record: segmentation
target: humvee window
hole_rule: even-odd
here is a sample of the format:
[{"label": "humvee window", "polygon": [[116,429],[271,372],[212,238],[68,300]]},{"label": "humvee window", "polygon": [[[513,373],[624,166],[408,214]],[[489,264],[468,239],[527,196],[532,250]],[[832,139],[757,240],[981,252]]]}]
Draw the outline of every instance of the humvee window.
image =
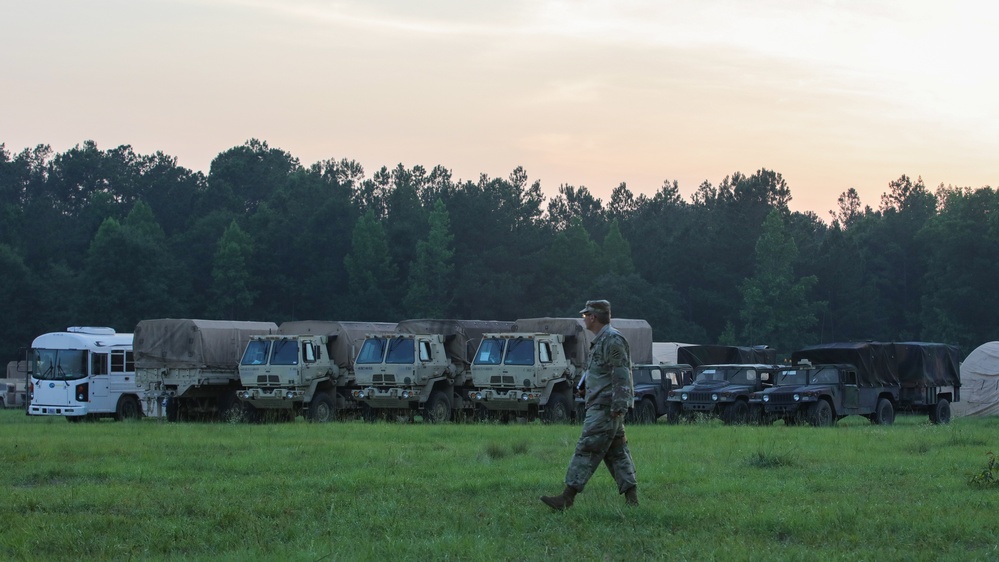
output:
[{"label": "humvee window", "polygon": [[813,374],[811,378],[811,383],[816,384],[832,384],[838,382],[838,370],[834,369],[821,369]]},{"label": "humvee window", "polygon": [[806,373],[804,370],[796,369],[781,370],[776,381],[776,385],[802,385],[806,384]]}]

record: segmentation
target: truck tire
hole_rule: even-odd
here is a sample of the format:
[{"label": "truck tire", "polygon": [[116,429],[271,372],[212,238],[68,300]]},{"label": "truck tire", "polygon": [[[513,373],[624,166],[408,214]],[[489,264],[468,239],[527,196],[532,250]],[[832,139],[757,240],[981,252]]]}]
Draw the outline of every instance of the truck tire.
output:
[{"label": "truck tire", "polygon": [[742,400],[737,400],[726,407],[721,416],[724,423],[730,425],[744,425],[748,423],[749,419],[749,407],[747,402]]},{"label": "truck tire", "polygon": [[879,425],[892,425],[894,421],[894,408],[890,401],[886,398],[879,398],[876,407],[875,411],[871,418],[872,423]]},{"label": "truck tire", "polygon": [[677,424],[680,422],[681,406],[678,402],[667,402],[666,409],[666,416],[668,424]]},{"label": "truck tire", "polygon": [[568,398],[563,393],[553,393],[546,404],[543,418],[545,422],[550,424],[559,423],[568,423],[571,419],[571,412]]},{"label": "truck tire", "polygon": [[237,396],[235,390],[230,390],[218,398],[217,408],[220,421],[234,423],[239,423],[244,421],[243,408],[243,403]]},{"label": "truck tire", "polygon": [[654,424],[657,419],[655,406],[651,398],[644,398],[634,407],[634,421],[638,424]]},{"label": "truck tire", "polygon": [[450,420],[451,412],[451,406],[447,399],[447,395],[441,391],[433,391],[430,395],[424,406],[424,419],[431,423],[442,423]]},{"label": "truck tire", "polygon": [[114,419],[118,421],[135,421],[141,419],[142,415],[142,408],[137,398],[133,395],[124,395],[119,398],[116,408]]},{"label": "truck tire", "polygon": [[929,419],[934,424],[948,424],[951,420],[951,410],[949,401],[945,399],[940,399],[931,409],[929,413]]},{"label": "truck tire", "polygon": [[310,403],[308,411],[308,421],[316,423],[328,423],[334,421],[336,413],[335,403],[329,393],[325,392],[317,392]]},{"label": "truck tire", "polygon": [[828,427],[833,425],[833,415],[831,405],[826,401],[821,399],[809,407],[808,417],[809,423],[815,427]]}]

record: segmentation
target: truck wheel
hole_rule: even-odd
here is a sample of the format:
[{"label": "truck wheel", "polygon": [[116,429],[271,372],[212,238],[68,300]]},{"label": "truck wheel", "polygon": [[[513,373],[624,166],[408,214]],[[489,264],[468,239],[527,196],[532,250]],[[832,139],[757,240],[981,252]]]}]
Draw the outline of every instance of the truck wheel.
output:
[{"label": "truck wheel", "polygon": [[810,424],[816,427],[830,427],[833,423],[833,417],[831,407],[827,401],[821,399],[810,407],[808,415]]},{"label": "truck wheel", "polygon": [[571,419],[569,401],[565,394],[557,393],[551,395],[545,407],[544,420],[547,423],[568,423]]},{"label": "truck wheel", "polygon": [[951,420],[951,410],[949,401],[945,399],[940,399],[931,410],[929,416],[931,422],[935,424],[948,424]]},{"label": "truck wheel", "polygon": [[141,406],[137,398],[132,395],[124,395],[119,398],[114,417],[116,421],[132,421],[139,420],[142,416],[142,411]]},{"label": "truck wheel", "polygon": [[447,399],[447,395],[443,392],[439,391],[432,392],[424,406],[424,416],[426,420],[432,423],[440,423],[448,421],[451,415],[451,406]]},{"label": "truck wheel", "polygon": [[377,410],[370,405],[365,403],[360,404],[361,412],[361,416],[364,421],[370,423],[377,421],[378,417]]},{"label": "truck wheel", "polygon": [[678,424],[680,420],[681,408],[680,404],[676,402],[667,402],[666,412],[667,422],[670,424]]},{"label": "truck wheel", "polygon": [[890,401],[885,398],[880,398],[877,403],[875,413],[871,419],[872,423],[879,425],[892,425],[894,421],[894,409]]},{"label": "truck wheel", "polygon": [[309,406],[308,415],[308,420],[317,423],[327,423],[334,420],[336,412],[335,404],[330,395],[326,392],[317,392],[314,396]]},{"label": "truck wheel", "polygon": [[243,408],[243,404],[237,396],[235,390],[230,390],[218,398],[217,406],[219,419],[224,422],[237,423],[244,421]]},{"label": "truck wheel", "polygon": [[634,418],[636,423],[641,424],[651,424],[655,423],[657,419],[655,405],[651,399],[646,398],[640,401],[636,406],[634,410]]},{"label": "truck wheel", "polygon": [[748,403],[742,400],[737,400],[725,408],[722,414],[723,423],[731,425],[733,424],[744,425],[749,422],[749,410]]}]

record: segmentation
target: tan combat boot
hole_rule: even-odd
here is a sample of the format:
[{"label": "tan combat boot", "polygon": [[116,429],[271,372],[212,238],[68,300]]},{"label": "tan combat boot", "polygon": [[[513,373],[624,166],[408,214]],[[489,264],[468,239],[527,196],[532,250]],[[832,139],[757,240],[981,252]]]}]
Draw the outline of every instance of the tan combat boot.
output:
[{"label": "tan combat boot", "polygon": [[634,486],[626,491],[624,495],[625,495],[626,504],[635,506],[639,505],[637,494],[637,486]]},{"label": "tan combat boot", "polygon": [[569,508],[573,505],[575,497],[578,493],[576,489],[567,485],[561,495],[555,496],[543,496],[540,498],[543,503],[556,510],[563,511]]}]

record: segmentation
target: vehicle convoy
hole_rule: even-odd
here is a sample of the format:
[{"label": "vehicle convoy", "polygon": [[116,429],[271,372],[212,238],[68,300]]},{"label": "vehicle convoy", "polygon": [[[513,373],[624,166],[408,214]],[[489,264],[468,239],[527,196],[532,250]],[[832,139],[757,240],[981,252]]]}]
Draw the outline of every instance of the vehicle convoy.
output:
[{"label": "vehicle convoy", "polygon": [[397,323],[320,321],[296,321],[281,323],[277,334],[250,336],[238,368],[243,388],[237,395],[244,403],[246,417],[250,420],[258,419],[262,413],[284,414],[291,419],[299,415],[316,422],[329,422],[335,418],[337,410],[344,410],[353,400],[348,398],[349,386],[354,382],[353,365],[359,346],[366,336],[392,334],[396,330]]},{"label": "vehicle convoy", "polygon": [[15,408],[26,409],[27,403],[27,389],[28,383],[27,370],[27,361],[10,361],[7,366],[6,374],[6,378],[0,380],[0,408],[4,408],[11,409]]},{"label": "vehicle convoy", "polygon": [[[586,365],[589,347],[595,336],[586,329],[582,318],[539,318],[517,319],[511,332],[485,334],[471,365],[472,387],[467,393],[468,400],[475,406],[480,419],[494,417],[524,417],[529,420],[540,417],[549,422],[566,422],[571,420],[574,414],[573,390],[576,382]],[[652,333],[650,325],[645,320],[615,319],[612,324],[628,339],[633,358],[645,363],[652,362]]]},{"label": "vehicle convoy", "polygon": [[760,419],[761,406],[750,406],[749,399],[752,393],[771,387],[781,366],[772,364],[714,364],[698,366],[693,383],[671,391],[668,400],[667,420],[671,423],[677,423],[683,418],[691,418],[697,414],[721,418],[725,424],[744,424]]},{"label": "vehicle convoy", "polygon": [[671,391],[682,386],[685,381],[692,380],[693,376],[693,369],[690,365],[668,364],[651,364],[647,365],[634,365],[632,370],[635,393],[635,405],[626,418],[626,422],[631,423],[645,424],[654,423],[661,417],[668,414],[668,398]]},{"label": "vehicle convoy", "polygon": [[209,418],[242,418],[243,406],[236,393],[243,389],[238,370],[240,359],[251,336],[277,333],[278,325],[270,322],[251,322],[191,319],[153,319],[139,321],[134,336],[136,374],[145,393],[146,411],[166,416],[168,421]]},{"label": "vehicle convoy", "polygon": [[133,334],[120,334],[110,327],[69,327],[66,331],[43,334],[35,338],[28,352],[28,415],[49,416],[64,416],[72,422],[109,416],[116,420],[133,420],[143,417],[141,402],[143,391],[137,383],[133,357]]},{"label": "vehicle convoy", "polygon": [[960,400],[959,356],[957,348],[946,344],[915,342],[859,342],[827,344],[805,348],[792,354],[792,365],[779,371],[774,387],[753,394],[749,403],[761,405],[765,422],[780,419],[791,425],[806,422],[814,426],[828,426],[848,415],[863,415],[876,424],[889,425],[893,423],[896,411],[924,412],[933,423],[948,423],[951,417],[950,404]]},{"label": "vehicle convoy", "polygon": [[464,410],[470,406],[466,401],[468,391],[472,389],[470,368],[475,351],[484,333],[509,332],[514,324],[510,321],[414,319],[399,322],[395,333],[390,335],[375,334],[365,339],[354,363],[355,387],[351,394],[358,403],[366,420],[372,420],[382,415],[397,414],[408,417],[418,413],[427,421],[438,422],[450,420],[454,412]]}]

